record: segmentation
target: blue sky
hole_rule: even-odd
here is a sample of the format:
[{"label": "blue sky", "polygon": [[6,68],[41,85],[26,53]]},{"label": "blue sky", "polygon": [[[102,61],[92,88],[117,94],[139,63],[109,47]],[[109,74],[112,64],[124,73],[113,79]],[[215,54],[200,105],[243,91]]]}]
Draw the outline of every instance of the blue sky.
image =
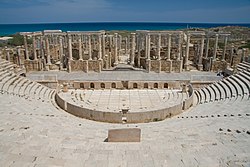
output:
[{"label": "blue sky", "polygon": [[129,21],[152,22],[187,22],[222,23],[250,23],[250,0],[0,0],[0,24],[15,23],[31,23],[76,22],[96,22]]}]

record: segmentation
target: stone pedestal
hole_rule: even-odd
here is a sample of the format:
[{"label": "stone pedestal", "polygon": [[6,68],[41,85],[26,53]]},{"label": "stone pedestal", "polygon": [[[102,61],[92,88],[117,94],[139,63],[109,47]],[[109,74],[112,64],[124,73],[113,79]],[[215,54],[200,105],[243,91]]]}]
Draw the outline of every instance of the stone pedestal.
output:
[{"label": "stone pedestal", "polygon": [[68,92],[68,83],[63,83],[63,90],[61,91],[65,92]]},{"label": "stone pedestal", "polygon": [[211,71],[217,72],[222,71],[224,71],[227,67],[227,62],[225,61],[217,61],[213,60],[212,62]]},{"label": "stone pedestal", "polygon": [[41,69],[40,70],[40,65],[38,64],[40,64],[39,60],[25,60],[24,63],[25,69],[26,67],[26,72],[33,71],[40,71]]},{"label": "stone pedestal", "polygon": [[108,131],[108,142],[140,142],[141,138],[141,129],[137,128],[128,128],[124,129],[112,129]]},{"label": "stone pedestal", "polygon": [[161,61],[159,60],[151,60],[150,63],[151,61],[150,65],[151,63],[150,71],[153,71],[159,73],[161,70]]},{"label": "stone pedestal", "polygon": [[146,68],[147,72],[150,72],[151,70],[151,60],[147,60],[146,63]]},{"label": "stone pedestal", "polygon": [[203,69],[203,65],[202,64],[198,64],[197,67],[199,71],[202,71]]},{"label": "stone pedestal", "polygon": [[172,60],[161,60],[161,71],[168,72],[169,74],[172,70]]},{"label": "stone pedestal", "polygon": [[182,60],[173,60],[172,63],[172,71],[175,72],[180,73],[182,70]]}]

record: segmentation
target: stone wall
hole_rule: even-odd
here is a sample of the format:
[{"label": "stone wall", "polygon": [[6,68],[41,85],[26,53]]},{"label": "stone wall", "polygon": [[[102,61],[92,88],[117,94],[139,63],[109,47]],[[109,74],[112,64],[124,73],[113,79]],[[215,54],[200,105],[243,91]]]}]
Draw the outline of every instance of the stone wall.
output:
[{"label": "stone wall", "polygon": [[167,60],[161,60],[161,71],[168,72],[170,73],[171,71],[172,66],[172,62]]},{"label": "stone wall", "polygon": [[[57,103],[61,108],[70,113],[74,115],[79,117],[97,121],[115,123],[123,123],[125,119],[126,123],[137,123],[152,122],[164,120],[164,119],[169,118],[182,112],[183,104],[181,103],[171,107],[163,109],[153,111],[143,112],[128,113],[124,114],[120,112],[119,113],[111,112],[105,112],[83,108],[67,102],[65,102],[57,93],[55,98]],[[186,104],[188,103],[187,101]]]},{"label": "stone wall", "polygon": [[102,61],[100,60],[88,60],[88,71],[92,71],[99,72],[102,70]]},{"label": "stone wall", "polygon": [[161,67],[161,63],[160,65],[161,61],[159,60],[151,60],[151,69],[150,67],[151,70],[149,71],[160,72]]},{"label": "stone wall", "polygon": [[120,89],[157,89],[165,89],[163,88],[170,89],[180,89],[180,81],[156,81],[158,82],[154,81],[74,81],[73,84],[73,88],[76,89],[109,89],[113,88]]},{"label": "stone wall", "polygon": [[25,60],[24,63],[25,69],[26,67],[26,72],[35,71],[40,71],[41,69],[40,70],[41,62],[40,60]]},{"label": "stone wall", "polygon": [[220,71],[224,71],[227,67],[227,62],[225,61],[212,61],[211,71],[217,72]]},{"label": "stone wall", "polygon": [[88,72],[88,61],[86,60],[71,60],[70,65],[71,63],[71,71],[81,71]]},{"label": "stone wall", "polygon": [[173,60],[172,63],[172,71],[175,72],[180,73],[182,70],[182,60]]}]

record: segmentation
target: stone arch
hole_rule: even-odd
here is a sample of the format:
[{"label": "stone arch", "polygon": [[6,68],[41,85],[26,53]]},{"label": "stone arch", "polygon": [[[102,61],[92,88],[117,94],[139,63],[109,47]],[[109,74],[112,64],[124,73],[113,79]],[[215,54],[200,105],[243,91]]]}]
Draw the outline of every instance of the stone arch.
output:
[{"label": "stone arch", "polygon": [[111,88],[116,88],[116,83],[113,82],[111,85]]},{"label": "stone arch", "polygon": [[105,83],[101,83],[100,86],[101,88],[105,88]]},{"label": "stone arch", "polygon": [[164,88],[168,88],[168,83],[164,83]]},{"label": "stone arch", "polygon": [[148,83],[144,83],[144,88],[148,88]]},{"label": "stone arch", "polygon": [[90,83],[90,88],[95,88],[95,84],[94,83]]},{"label": "stone arch", "polygon": [[133,83],[133,88],[138,88],[138,84],[137,83]]},{"label": "stone arch", "polygon": [[80,88],[84,88],[84,83],[80,83]]},{"label": "stone arch", "polygon": [[158,88],[158,83],[154,83],[154,88]]}]

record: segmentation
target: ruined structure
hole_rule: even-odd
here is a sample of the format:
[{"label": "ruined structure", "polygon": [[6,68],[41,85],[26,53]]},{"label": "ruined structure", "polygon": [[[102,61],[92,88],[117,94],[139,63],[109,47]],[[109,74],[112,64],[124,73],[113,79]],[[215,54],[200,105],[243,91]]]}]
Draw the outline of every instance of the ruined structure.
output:
[{"label": "ruined structure", "polygon": [[[183,71],[187,71],[196,69],[200,71],[223,71],[227,68],[234,67],[243,60],[247,60],[248,50],[245,49],[241,50],[234,48],[233,44],[229,44],[230,37],[230,33],[220,32],[188,31],[155,31],[139,30],[126,36],[122,36],[117,33],[109,34],[104,31],[73,31],[63,32],[60,30],[45,30],[42,32],[23,32],[19,34],[24,35],[24,46],[15,48],[11,51],[7,48],[2,51],[6,54],[7,59],[19,65],[24,66],[27,71],[41,71],[58,70],[71,72],[78,71],[82,71],[87,73],[92,71],[96,72],[100,72],[104,70],[113,70],[120,64],[126,64],[133,68],[157,73],[166,72],[168,73],[175,72],[179,73]],[[32,45],[27,44],[27,38],[32,39]],[[15,58],[10,60],[10,54],[16,54]]]}]

